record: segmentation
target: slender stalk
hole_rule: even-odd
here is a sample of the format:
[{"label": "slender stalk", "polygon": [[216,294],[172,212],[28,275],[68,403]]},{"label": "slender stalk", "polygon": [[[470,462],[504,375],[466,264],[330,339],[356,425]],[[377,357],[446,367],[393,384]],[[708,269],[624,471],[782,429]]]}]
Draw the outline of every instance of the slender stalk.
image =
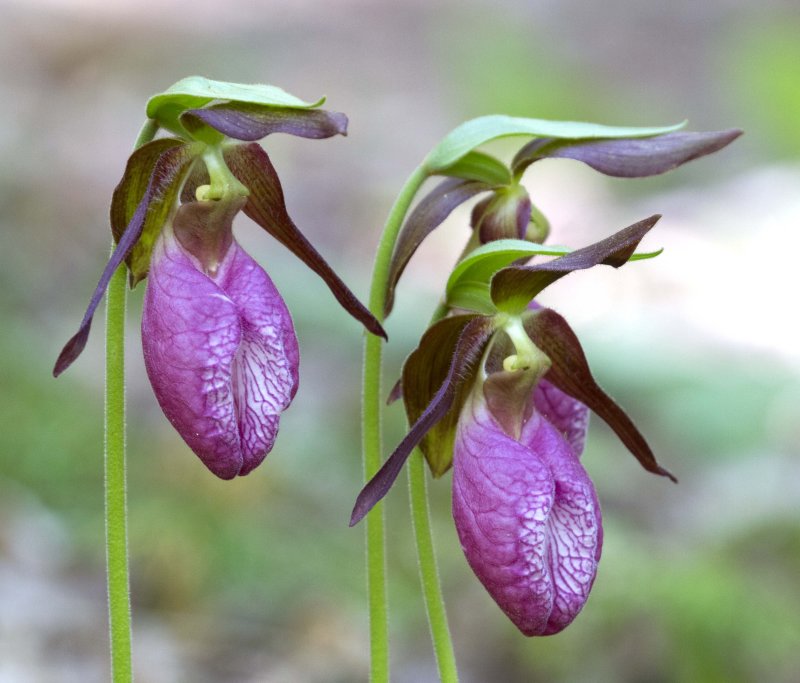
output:
[{"label": "slender stalk", "polygon": [[420,450],[415,449],[407,463],[410,501],[418,558],[421,583],[440,679],[444,683],[456,683],[458,679],[455,656],[450,635],[437,566],[430,523],[424,458]]},{"label": "slender stalk", "polygon": [[126,300],[126,269],[123,264],[115,273],[109,285],[106,303],[106,382],[105,405],[105,495],[106,545],[112,680],[116,683],[130,683],[132,679],[131,646],[131,626],[127,540],[127,525],[125,467],[125,414],[124,343]]},{"label": "slender stalk", "polygon": [[[117,683],[129,683],[133,680],[131,648],[131,620],[127,539],[125,448],[125,410],[124,346],[126,303],[126,267],[121,264],[110,281],[106,301],[106,365],[104,418],[105,432],[105,511],[107,578],[112,682]],[[154,138],[158,128],[156,121],[147,120],[134,145],[135,150]]]},{"label": "slender stalk", "polygon": [[[389,683],[388,606],[386,580],[385,533],[383,504],[379,502],[368,515],[366,520],[367,576],[370,623],[370,682],[375,683]],[[367,335],[364,350],[362,408],[362,441],[365,481],[369,481],[382,465],[382,425],[381,421],[382,393],[382,339],[373,335]],[[404,218],[415,194],[426,178],[424,170],[418,167],[409,177],[389,213],[376,254],[370,291],[369,308],[378,320],[382,322],[392,252]]]}]

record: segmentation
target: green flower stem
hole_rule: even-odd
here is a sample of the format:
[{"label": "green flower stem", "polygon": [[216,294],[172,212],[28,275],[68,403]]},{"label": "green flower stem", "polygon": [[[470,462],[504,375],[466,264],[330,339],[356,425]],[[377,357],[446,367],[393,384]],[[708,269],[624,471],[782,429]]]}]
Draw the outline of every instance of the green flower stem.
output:
[{"label": "green flower stem", "polygon": [[[104,423],[105,427],[105,505],[107,576],[112,682],[117,683],[128,683],[132,682],[131,629],[127,534],[125,451],[125,398],[124,353],[127,272],[124,263],[116,271],[109,284],[106,301],[106,367]],[[135,150],[153,139],[158,129],[158,124],[152,120],[147,120],[134,145]]]},{"label": "green flower stem", "polygon": [[[413,455],[410,475],[412,508],[423,592],[441,679],[447,683],[457,680],[455,662],[440,589],[428,514],[424,470],[414,474]],[[367,555],[371,648],[371,683],[387,683],[389,675],[388,616],[386,582],[385,527],[382,503],[378,503],[367,517]],[[363,445],[365,480],[369,481],[382,465],[381,411],[382,407],[382,340],[370,334],[365,343],[363,381]],[[420,167],[409,177],[394,204],[387,219],[375,259],[369,302],[371,312],[382,322],[392,254],[404,219],[415,195],[428,175],[424,167]]]},{"label": "green flower stem", "polygon": [[[419,565],[421,583],[440,679],[444,683],[457,683],[458,677],[455,656],[450,636],[445,607],[434,549],[431,529],[424,456],[419,448],[415,448],[409,459],[408,466],[409,497]],[[433,314],[428,325],[432,325],[448,315],[449,307],[445,300],[441,300]],[[459,261],[470,251],[471,238],[461,255]]]},{"label": "green flower stem", "polygon": [[[383,504],[379,502],[366,517],[367,582],[370,622],[370,683],[389,683],[388,606],[386,580],[385,531]],[[382,339],[373,335],[366,336],[364,352],[362,406],[362,445],[365,481],[369,481],[382,466],[382,425],[381,421],[382,397]],[[409,177],[391,209],[378,246],[374,265],[370,292],[369,307],[374,316],[382,323],[392,253],[404,218],[416,193],[426,178],[425,170],[418,168]]]},{"label": "green flower stem", "polygon": [[419,449],[415,449],[407,463],[408,473],[410,504],[418,557],[421,583],[440,679],[444,683],[457,683],[458,677],[455,656],[450,635],[435,555],[431,530],[424,457]]}]

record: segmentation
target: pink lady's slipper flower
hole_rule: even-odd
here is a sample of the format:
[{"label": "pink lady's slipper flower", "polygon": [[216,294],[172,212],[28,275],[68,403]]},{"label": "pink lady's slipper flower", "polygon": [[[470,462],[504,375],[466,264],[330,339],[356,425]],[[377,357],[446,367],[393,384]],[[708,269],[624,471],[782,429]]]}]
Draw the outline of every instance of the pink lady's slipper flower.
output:
[{"label": "pink lady's slipper flower", "polygon": [[[103,273],[77,333],[66,343],[53,372],[60,375],[85,347],[94,313],[114,271],[125,261],[132,286],[150,275],[143,306],[142,339],[146,370],[162,410],[184,440],[214,474],[226,480],[249,473],[266,457],[276,440],[281,413],[290,405],[298,386],[299,352],[290,313],[268,275],[238,244],[231,231],[234,217],[241,211],[277,239],[323,279],[339,303],[372,333],[385,336],[382,327],[296,227],[287,212],[280,182],[266,152],[254,141],[276,132],[317,139],[346,134],[347,119],[343,114],[321,110],[274,87],[228,85],[194,77],[181,82],[149,103],[147,112],[177,136],[155,139],[133,153],[111,203],[111,225],[117,246]],[[235,96],[223,102],[222,93]]]},{"label": "pink lady's slipper flower", "polygon": [[262,461],[275,442],[281,412],[288,407],[297,389],[299,358],[298,346],[290,314],[267,273],[232,239],[231,220],[243,201],[236,201],[220,215],[217,226],[210,219],[220,208],[213,202],[194,202],[182,205],[171,224],[166,225],[154,247],[142,318],[142,340],[146,369],[160,406],[182,437],[213,473],[224,479],[248,473]]},{"label": "pink lady's slipper flower", "polygon": [[493,599],[525,635],[551,635],[564,629],[584,606],[595,578],[603,540],[599,501],[592,483],[579,460],[585,440],[589,408],[607,422],[646,470],[672,478],[656,461],[649,446],[628,417],[594,381],[579,342],[565,320],[553,310],[530,303],[544,288],[570,272],[604,264],[620,267],[631,258],[637,245],[658,219],[657,215],[630,226],[606,239],[545,263],[529,266],[513,265],[495,273],[490,290],[497,312],[493,314],[454,314],[431,326],[403,367],[402,395],[412,429],[358,497],[350,523],[357,523],[388,491],[413,447],[419,444],[435,477],[453,467],[453,519],[468,563]]},{"label": "pink lady's slipper flower", "polygon": [[[467,561],[492,598],[523,633],[530,636],[555,634],[570,624],[586,602],[596,574],[603,541],[600,509],[594,487],[578,458],[583,451],[590,409],[607,422],[647,471],[672,478],[657,462],[650,448],[629,418],[594,381],[577,337],[560,315],[533,302],[547,286],[571,272],[603,264],[620,267],[631,259],[657,256],[633,252],[660,216],[652,216],[576,252],[542,245],[550,230],[547,220],[535,207],[520,180],[530,165],[552,157],[578,160],[604,174],[617,177],[645,177],[659,174],[723,148],[742,133],[738,129],[705,133],[673,132],[652,136],[599,139],[535,138],[520,149],[508,166],[474,148],[440,172],[447,177],[418,202],[401,228],[391,262],[383,313],[391,313],[396,285],[420,243],[460,204],[484,194],[471,213],[472,234],[460,260],[451,273],[436,318],[406,361],[401,378],[389,399],[403,397],[410,431],[358,497],[350,521],[356,523],[387,493],[413,448],[418,444],[435,478],[453,468],[453,518]],[[480,126],[468,122],[455,139],[464,143]],[[550,261],[524,265],[533,256],[560,256]]]}]

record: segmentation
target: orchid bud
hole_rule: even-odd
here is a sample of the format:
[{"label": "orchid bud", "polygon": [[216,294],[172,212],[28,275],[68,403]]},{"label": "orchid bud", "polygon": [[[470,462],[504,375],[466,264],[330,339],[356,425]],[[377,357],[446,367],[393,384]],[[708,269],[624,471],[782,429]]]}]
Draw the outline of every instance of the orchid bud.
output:
[{"label": "orchid bud", "polygon": [[190,202],[181,206],[171,223],[167,223],[154,246],[143,310],[142,337],[146,371],[162,410],[187,444],[214,474],[225,480],[248,473],[263,461],[276,440],[281,412],[289,406],[297,389],[299,357],[298,346],[290,314],[270,278],[232,237],[231,222],[244,203],[244,197],[230,200]]},{"label": "orchid bud", "polygon": [[471,222],[473,227],[477,232],[480,242],[484,243],[501,239],[525,239],[531,217],[532,207],[530,198],[526,189],[520,185],[510,185],[497,190],[491,195],[477,204],[473,209]]},{"label": "orchid bud", "polygon": [[556,634],[570,624],[584,606],[594,581],[602,545],[602,529],[599,503],[592,483],[568,440],[536,407],[538,396],[521,413],[528,414],[516,438],[508,433],[491,409],[482,387],[479,383],[463,408],[459,419],[454,452],[453,497],[453,516],[465,556],[476,575],[492,597],[516,626],[527,636]]}]

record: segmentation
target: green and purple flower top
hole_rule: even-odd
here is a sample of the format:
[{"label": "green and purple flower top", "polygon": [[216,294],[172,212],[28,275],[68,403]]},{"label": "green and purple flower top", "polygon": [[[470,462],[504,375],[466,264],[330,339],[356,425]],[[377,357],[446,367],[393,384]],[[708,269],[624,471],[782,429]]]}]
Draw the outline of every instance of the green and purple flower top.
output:
[{"label": "green and purple flower top", "polygon": [[371,333],[386,337],[381,326],[297,228],[287,213],[282,187],[267,153],[256,141],[276,132],[318,140],[347,133],[346,115],[319,109],[323,102],[307,103],[273,86],[228,84],[191,76],[148,101],[147,116],[168,134],[144,145],[132,154],[111,202],[110,219],[116,247],[101,276],[77,333],[68,341],[55,364],[54,375],[59,375],[78,357],[86,343],[94,313],[116,268],[126,262],[132,287],[148,277],[142,317],[142,342],[147,373],[162,410],[188,445],[214,474],[226,480],[252,471],[273,448],[281,413],[290,405],[298,386],[299,351],[291,316],[269,276],[240,246],[231,232],[234,218],[241,211],[272,235],[325,281],[337,301]]}]

